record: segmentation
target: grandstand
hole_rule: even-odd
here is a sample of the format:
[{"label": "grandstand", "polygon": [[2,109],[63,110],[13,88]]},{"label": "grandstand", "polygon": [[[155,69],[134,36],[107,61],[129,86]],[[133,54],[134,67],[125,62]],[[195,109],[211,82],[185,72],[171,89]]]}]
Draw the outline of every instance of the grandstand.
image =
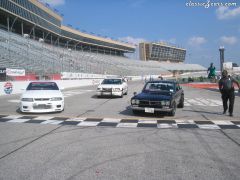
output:
[{"label": "grandstand", "polygon": [[130,53],[135,51],[135,46],[127,43],[118,41],[84,32],[77,30],[70,26],[66,26],[62,24],[63,18],[57,13],[37,0],[0,0],[0,27],[6,30],[22,35],[22,36],[27,35],[31,38],[36,40],[40,40],[50,44],[73,49],[112,55],[122,56],[126,53]]},{"label": "grandstand", "polygon": [[206,69],[201,66],[194,64],[189,64],[159,63],[154,61],[150,62],[145,62],[137,60],[131,60],[127,58],[123,57],[106,55],[75,50],[54,46],[40,42],[27,38],[22,37],[16,34],[2,30],[0,30],[0,67],[19,68],[26,69],[26,72],[31,73],[35,73],[41,75],[49,73],[73,72],[77,72],[101,74],[126,75],[139,75],[162,74],[167,74],[171,71],[202,71]]},{"label": "grandstand", "polygon": [[133,45],[87,34],[66,26],[61,25],[62,17],[48,8],[44,6],[36,0],[0,0],[0,67],[18,69],[25,69],[27,74],[35,74],[41,78],[49,74],[59,74],[66,72],[115,75],[128,76],[163,75],[185,72],[205,71],[205,68],[196,64],[162,63],[155,61],[150,61],[146,62],[135,59],[129,59],[124,56],[124,53],[134,52],[135,48]]}]

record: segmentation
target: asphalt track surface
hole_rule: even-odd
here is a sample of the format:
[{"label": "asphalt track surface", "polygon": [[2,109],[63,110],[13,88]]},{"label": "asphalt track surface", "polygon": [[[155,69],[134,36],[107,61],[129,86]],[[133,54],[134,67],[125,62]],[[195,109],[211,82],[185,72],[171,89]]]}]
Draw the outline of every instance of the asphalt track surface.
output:
[{"label": "asphalt track surface", "polygon": [[[224,179],[239,179],[240,175],[240,129],[213,129],[209,130],[185,128],[177,129],[129,128],[96,127],[66,126],[59,124],[58,125],[21,123],[10,123],[0,122],[0,179]],[[182,109],[178,109],[175,117],[169,117],[164,114],[150,115],[142,114],[138,116],[133,115],[129,107],[130,103],[130,99],[134,91],[140,92],[143,86],[143,82],[129,82],[129,94],[123,98],[98,98],[95,96],[96,92],[96,87],[84,87],[77,89],[64,90],[66,107],[65,111],[61,113],[41,114],[36,116],[61,117],[131,119],[160,120],[207,121],[240,121],[240,100],[239,95],[235,98],[234,118],[222,114],[221,98],[219,92],[212,91],[201,89],[195,89],[184,87],[186,100],[186,106]],[[16,111],[17,110],[19,95],[8,96],[0,97],[0,114],[11,115],[17,115],[24,116]]]}]

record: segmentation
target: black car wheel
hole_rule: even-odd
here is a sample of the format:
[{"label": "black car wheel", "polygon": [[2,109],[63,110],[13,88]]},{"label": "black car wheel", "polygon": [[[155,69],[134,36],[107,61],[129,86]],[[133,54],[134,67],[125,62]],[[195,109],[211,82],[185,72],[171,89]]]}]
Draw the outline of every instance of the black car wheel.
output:
[{"label": "black car wheel", "polygon": [[168,114],[171,116],[175,116],[176,110],[176,104],[174,103],[172,107],[173,108],[171,112]]},{"label": "black car wheel", "polygon": [[183,108],[184,106],[184,95],[182,95],[180,101],[178,105],[178,108]]}]

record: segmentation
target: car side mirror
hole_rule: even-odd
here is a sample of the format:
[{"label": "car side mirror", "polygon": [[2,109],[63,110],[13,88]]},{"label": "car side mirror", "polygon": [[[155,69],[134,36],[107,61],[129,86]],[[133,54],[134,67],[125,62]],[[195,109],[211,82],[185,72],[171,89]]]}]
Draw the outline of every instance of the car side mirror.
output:
[{"label": "car side mirror", "polygon": [[64,90],[64,87],[61,87],[60,90]]},{"label": "car side mirror", "polygon": [[134,92],[133,95],[136,96],[137,94],[137,92]]}]

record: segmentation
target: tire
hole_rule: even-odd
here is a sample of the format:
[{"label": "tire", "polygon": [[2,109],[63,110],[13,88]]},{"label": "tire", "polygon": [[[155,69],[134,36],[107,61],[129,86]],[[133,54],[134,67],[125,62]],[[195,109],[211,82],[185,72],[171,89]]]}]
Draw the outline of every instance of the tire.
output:
[{"label": "tire", "polygon": [[176,110],[176,104],[174,102],[173,106],[173,110],[170,112],[169,113],[170,116],[175,116]]},{"label": "tire", "polygon": [[178,108],[183,108],[184,106],[184,95],[182,95],[180,101],[178,105]]},{"label": "tire", "polygon": [[124,95],[127,95],[128,94],[128,90],[127,90]]}]

